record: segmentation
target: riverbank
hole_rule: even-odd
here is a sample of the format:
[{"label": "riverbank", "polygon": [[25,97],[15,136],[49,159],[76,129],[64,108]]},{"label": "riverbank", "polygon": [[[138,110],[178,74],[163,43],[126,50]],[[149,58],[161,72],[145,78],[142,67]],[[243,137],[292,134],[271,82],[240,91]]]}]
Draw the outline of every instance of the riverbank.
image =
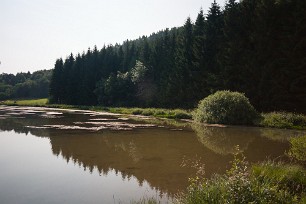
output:
[{"label": "riverbank", "polygon": [[[152,108],[121,107],[113,107],[91,106],[74,105],[58,104],[49,104],[48,99],[44,98],[45,99],[36,99],[14,100],[8,100],[0,102],[1,105],[16,106],[24,106],[45,107],[52,108],[71,109],[75,109],[95,111],[103,111],[113,113],[129,115],[150,116],[154,118],[161,119],[168,119],[181,120],[179,119],[188,120],[192,121],[192,110],[176,109]],[[264,127],[285,129],[289,129],[306,130],[306,116],[301,114],[294,113],[280,112],[272,112],[268,113],[261,113],[261,120],[257,121],[254,126]]]},{"label": "riverbank", "polygon": [[81,110],[101,112],[106,112],[125,115],[125,117],[128,117],[136,121],[144,121],[147,123],[152,123],[160,125],[165,125],[172,126],[175,128],[182,128],[188,126],[188,122],[192,121],[191,111],[179,109],[172,109],[150,108],[138,108],[116,107],[89,106],[76,105],[56,104],[49,104],[48,99],[31,99],[15,100],[11,100],[1,101],[0,105],[15,106],[43,107],[50,108],[64,109]]},{"label": "riverbank", "polygon": [[156,118],[178,119],[190,119],[192,118],[191,111],[187,110],[179,109],[173,109],[151,108],[138,108],[130,107],[132,108],[122,107],[113,107],[91,106],[76,105],[56,104],[48,104],[48,99],[30,99],[26,100],[8,100],[0,102],[1,105],[5,105],[12,106],[12,105],[19,106],[24,106],[47,107],[51,108],[72,109],[76,109],[96,111],[104,111],[112,113],[137,115],[149,116],[158,117]]}]

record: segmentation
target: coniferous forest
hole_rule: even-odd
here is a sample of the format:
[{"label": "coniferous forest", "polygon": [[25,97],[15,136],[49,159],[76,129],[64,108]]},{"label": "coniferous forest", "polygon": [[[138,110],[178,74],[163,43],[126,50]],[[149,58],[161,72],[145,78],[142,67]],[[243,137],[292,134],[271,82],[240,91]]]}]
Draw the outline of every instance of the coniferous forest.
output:
[{"label": "coniferous forest", "polygon": [[50,84],[50,102],[77,105],[130,106],[148,107],[185,108],[192,108],[196,106],[199,100],[218,90],[227,90],[243,92],[248,97],[255,108],[261,111],[282,110],[302,112],[306,112],[306,0],[243,0],[239,2],[231,0],[221,7],[214,1],[207,12],[200,10],[196,19],[187,19],[182,27],[168,29],[134,40],[127,40],[121,44],[104,46],[100,51],[95,47],[75,56],[71,54],[65,59],[56,60]]}]

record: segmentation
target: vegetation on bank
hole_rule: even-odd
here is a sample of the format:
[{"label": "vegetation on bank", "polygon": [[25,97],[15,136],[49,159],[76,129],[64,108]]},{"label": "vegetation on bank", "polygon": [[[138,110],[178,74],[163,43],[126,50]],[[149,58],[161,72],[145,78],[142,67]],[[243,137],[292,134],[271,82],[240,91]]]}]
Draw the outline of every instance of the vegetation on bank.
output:
[{"label": "vegetation on bank", "polygon": [[293,113],[287,112],[275,112],[265,113],[259,114],[252,105],[247,97],[243,94],[238,92],[224,91],[218,91],[215,93],[210,95],[199,102],[198,106],[192,113],[193,118],[195,122],[202,123],[224,124],[233,125],[252,125],[266,127],[278,128],[301,129],[306,129],[306,116],[302,114]]},{"label": "vegetation on bank", "polygon": [[306,202],[306,171],[302,166],[279,163],[269,161],[251,166],[245,161],[245,157],[237,149],[237,153],[234,154],[234,158],[231,169],[224,175],[216,175],[209,179],[200,176],[190,179],[190,185],[187,190],[187,192],[178,196],[178,203],[187,204],[216,203],[220,204],[231,203],[266,203],[284,203],[288,204],[299,203],[301,204]]},{"label": "vegetation on bank", "polygon": [[[0,104],[5,105],[33,106],[37,106],[54,108],[71,109],[77,109],[97,111],[105,111],[113,113],[126,114],[135,115],[152,116],[157,118],[178,119],[189,119],[194,118],[196,122],[202,120],[197,118],[202,114],[198,113],[196,109],[195,111],[180,109],[173,109],[151,108],[139,108],[117,107],[88,106],[77,105],[55,104],[49,104],[48,99],[44,98],[45,99],[35,99],[13,100],[9,100],[1,101]],[[253,125],[257,126],[278,128],[299,129],[306,129],[306,116],[302,114],[298,114],[287,112],[274,112],[270,113],[263,113],[259,119],[257,113]],[[241,121],[240,123],[233,121],[235,122],[231,124],[243,124]],[[251,114],[255,114],[252,108],[251,110]],[[234,115],[232,116],[237,120]],[[241,118],[238,113],[238,117]]]},{"label": "vegetation on bank", "polygon": [[[290,144],[291,146],[289,152],[286,154],[292,158],[298,161],[305,162],[306,162],[306,134],[305,136],[299,137],[294,137],[289,139]],[[305,178],[306,180],[306,177]]]},{"label": "vegetation on bank", "polygon": [[198,107],[193,113],[193,118],[196,122],[207,123],[222,124],[239,125],[243,125],[254,124],[254,121],[259,118],[259,115],[254,108],[250,103],[248,98],[244,94],[236,92],[226,91],[217,91],[217,92],[207,97],[200,101]]},{"label": "vegetation on bank", "polygon": [[60,104],[50,104],[48,103],[48,99],[44,98],[46,99],[36,99],[14,100],[8,100],[0,102],[0,104],[5,105],[28,106],[50,107],[51,108],[74,109],[88,110],[97,111],[105,111],[113,113],[125,114],[130,115],[136,115],[151,116],[159,118],[176,119],[190,119],[192,118],[191,113],[191,111],[180,109],[172,109],[150,108],[137,108],[117,107],[113,107],[91,106],[72,105]]},{"label": "vegetation on bank", "polygon": [[111,108],[106,108],[107,111],[114,113],[128,114],[137,115],[152,116],[160,118],[177,119],[192,119],[190,111],[186,110],[178,109],[171,109],[151,108],[119,108],[113,107]]},{"label": "vegetation on bank", "polygon": [[269,113],[266,113],[262,114],[263,118],[259,124],[260,126],[278,128],[283,128],[302,129],[306,129],[306,116],[302,114],[293,113],[285,112],[273,112]]},{"label": "vegetation on bank", "polygon": [[268,161],[251,165],[244,159],[246,159],[237,146],[231,168],[223,175],[215,175],[209,179],[200,174],[195,177],[190,179],[190,184],[185,193],[180,194],[177,198],[177,203],[182,204],[199,204],[214,203],[218,204],[233,203],[238,203],[245,204],[249,203],[260,204],[281,203],[288,204],[302,204],[306,203],[306,170],[304,161],[306,161],[306,136],[290,138],[291,147],[287,155],[294,159],[297,163],[286,164],[282,162]]},{"label": "vegetation on bank", "polygon": [[9,100],[1,101],[0,104],[4,105],[8,105],[13,106],[13,105],[20,106],[47,106],[48,102],[48,99],[47,98],[43,98],[41,99],[25,99],[13,100]]},{"label": "vegetation on bank", "polygon": [[300,195],[304,194],[304,198],[306,198],[306,170],[302,166],[295,164],[287,164],[279,162],[266,161],[262,163],[253,165],[251,170],[254,177],[260,181],[268,181],[274,185],[278,185],[278,188],[284,190]]}]

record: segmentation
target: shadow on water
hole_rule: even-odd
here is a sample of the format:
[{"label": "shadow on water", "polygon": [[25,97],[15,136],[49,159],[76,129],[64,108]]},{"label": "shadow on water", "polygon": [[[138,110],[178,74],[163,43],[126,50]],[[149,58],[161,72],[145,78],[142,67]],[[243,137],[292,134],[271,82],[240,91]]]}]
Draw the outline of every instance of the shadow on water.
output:
[{"label": "shadow on water", "polygon": [[[132,124],[142,124],[119,116],[103,114],[95,114],[91,112],[61,111],[56,114],[47,109],[39,108],[35,109],[31,108],[27,109],[10,107],[0,107],[0,130],[5,131],[11,131],[49,138],[53,154],[64,158],[68,163],[73,162],[91,173],[96,169],[100,174],[107,175],[110,171],[114,171],[118,174],[122,175],[122,179],[137,178],[139,185],[146,181],[154,188],[170,196],[187,188],[188,182],[188,177],[195,175],[196,170],[190,167],[182,167],[183,160],[194,160],[199,159],[201,163],[205,165],[205,171],[207,178],[216,173],[224,173],[229,165],[235,146],[239,145],[249,161],[256,162],[281,156],[288,147],[287,137],[293,136],[302,133],[293,131],[256,128],[248,127],[229,127],[225,128],[215,127],[206,127],[202,125],[193,124],[190,128],[186,128],[182,131],[172,131],[170,127],[163,127],[140,125],[128,125]],[[117,130],[108,125],[113,121],[131,128],[125,131],[121,129]],[[89,121],[103,121],[100,123],[93,123]],[[46,117],[48,111],[52,117]],[[72,127],[67,129],[62,127]]]}]

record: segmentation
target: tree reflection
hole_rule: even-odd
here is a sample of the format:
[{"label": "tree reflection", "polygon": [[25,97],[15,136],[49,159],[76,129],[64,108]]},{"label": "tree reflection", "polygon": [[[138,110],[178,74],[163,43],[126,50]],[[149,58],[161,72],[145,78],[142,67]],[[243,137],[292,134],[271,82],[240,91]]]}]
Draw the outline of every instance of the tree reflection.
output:
[{"label": "tree reflection", "polygon": [[[184,159],[192,161],[196,158],[205,165],[205,176],[209,177],[213,174],[218,173],[224,173],[232,157],[236,145],[239,145],[241,150],[245,151],[246,156],[253,161],[259,161],[264,159],[268,155],[280,155],[280,152],[284,152],[284,147],[281,143],[266,139],[259,135],[264,135],[261,129],[257,128],[235,127],[222,128],[214,127],[208,127],[197,124],[191,125],[194,131],[171,131],[165,128],[138,129],[131,131],[116,131],[106,130],[100,131],[76,130],[61,130],[54,128],[43,129],[39,128],[29,128],[30,126],[35,127],[42,127],[45,125],[58,125],[58,124],[70,126],[76,122],[84,122],[89,121],[98,117],[78,113],[64,114],[64,118],[49,118],[41,117],[42,112],[25,118],[5,117],[5,119],[0,119],[0,129],[4,131],[14,131],[17,133],[22,133],[35,135],[39,137],[48,137],[50,141],[52,153],[59,158],[63,158],[65,162],[73,164],[91,173],[98,171],[99,175],[107,176],[112,171],[121,176],[123,180],[128,180],[132,178],[136,178],[140,186],[146,182],[153,188],[171,196],[178,192],[178,190],[185,190],[188,184],[188,178],[195,175],[196,170],[189,166],[183,167],[181,165]],[[0,109],[0,114],[4,115],[6,111]]]},{"label": "tree reflection", "polygon": [[196,132],[198,140],[206,147],[218,154],[225,155],[232,154],[235,152],[235,148],[238,144],[240,146],[240,150],[243,151],[247,149],[249,145],[259,133],[258,130],[252,130],[247,128],[235,127],[208,127],[203,124],[194,123],[191,128]]}]

